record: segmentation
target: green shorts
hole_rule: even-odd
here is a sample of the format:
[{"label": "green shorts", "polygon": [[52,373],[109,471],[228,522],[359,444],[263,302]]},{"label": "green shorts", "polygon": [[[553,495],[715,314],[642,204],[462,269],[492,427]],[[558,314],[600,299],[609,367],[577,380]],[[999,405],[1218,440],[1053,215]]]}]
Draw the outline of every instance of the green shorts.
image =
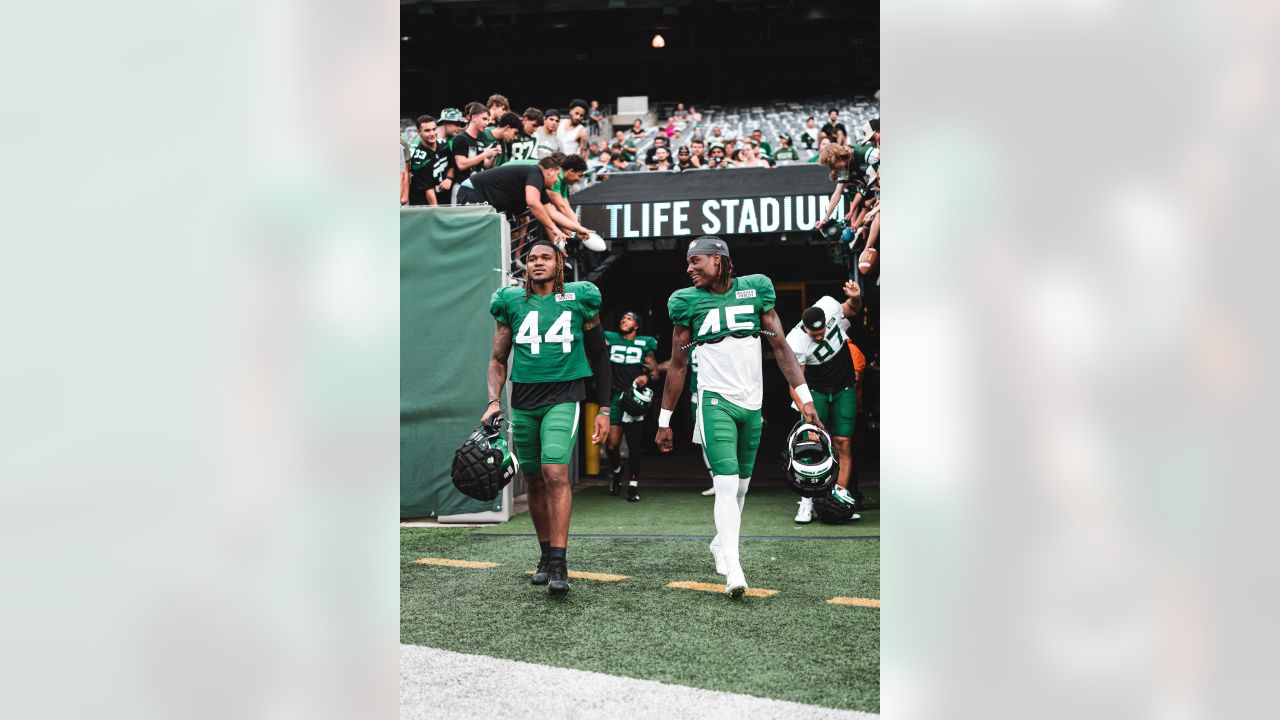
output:
[{"label": "green shorts", "polygon": [[543,464],[568,464],[573,451],[579,417],[579,404],[575,402],[565,402],[531,410],[511,409],[510,416],[514,442],[514,452],[522,471],[527,475],[538,475]]},{"label": "green shorts", "polygon": [[698,415],[697,421],[701,431],[704,458],[713,475],[736,475],[741,478],[750,477],[753,471],[762,428],[761,410],[748,410],[732,404],[716,393],[703,390],[696,406]]},{"label": "green shorts", "polygon": [[852,437],[857,409],[856,391],[853,387],[848,387],[833,393],[813,391],[812,395],[815,408],[819,418],[832,437]]},{"label": "green shorts", "polygon": [[610,423],[620,423],[624,411],[621,406],[621,400],[623,393],[620,391],[616,391],[611,394],[610,417]]}]

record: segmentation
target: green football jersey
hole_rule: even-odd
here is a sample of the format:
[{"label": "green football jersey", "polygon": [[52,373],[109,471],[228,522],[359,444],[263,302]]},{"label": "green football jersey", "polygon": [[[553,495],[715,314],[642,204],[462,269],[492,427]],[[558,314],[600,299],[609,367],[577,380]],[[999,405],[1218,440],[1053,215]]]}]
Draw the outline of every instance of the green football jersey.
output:
[{"label": "green football jersey", "polygon": [[590,377],[592,372],[584,347],[582,323],[598,314],[601,302],[600,292],[592,282],[567,282],[563,294],[533,295],[526,300],[524,287],[504,287],[494,293],[490,303],[490,312],[497,321],[512,328],[514,355],[511,362],[511,381],[521,383],[564,382]]},{"label": "green football jersey", "polygon": [[510,145],[510,157],[505,161],[531,159],[534,157],[534,151],[536,143],[535,139],[530,135],[524,135],[522,132]]},{"label": "green football jersey", "polygon": [[733,405],[749,410],[760,409],[762,402],[761,346],[759,337],[763,316],[775,307],[775,292],[771,280],[763,275],[748,275],[736,279],[724,294],[715,294],[703,289],[689,287],[676,291],[669,299],[668,308],[672,323],[689,327],[698,352],[698,392],[714,391]]},{"label": "green football jersey", "polygon": [[760,318],[775,306],[775,292],[771,280],[763,275],[756,274],[735,278],[727,293],[714,294],[704,289],[689,287],[678,290],[669,298],[668,311],[673,323],[690,327],[692,331],[692,341],[700,344],[730,336],[746,337],[758,334],[762,327]]},{"label": "green football jersey", "polygon": [[481,134],[479,138],[484,149],[494,144],[498,144],[501,149],[499,154],[494,160],[494,167],[500,166],[510,161],[511,157],[511,143],[499,140],[494,136],[492,128],[486,128]]},{"label": "green football jersey", "polygon": [[605,331],[605,338],[608,345],[612,374],[613,389],[620,390],[629,387],[636,377],[645,372],[644,356],[656,353],[658,343],[657,339],[651,336],[637,335],[628,341],[621,333],[614,331]]},{"label": "green football jersey", "polygon": [[643,356],[656,352],[658,343],[656,338],[651,336],[637,335],[628,341],[621,332],[611,331],[605,331],[605,337],[610,349],[610,362],[622,365],[643,365]]}]

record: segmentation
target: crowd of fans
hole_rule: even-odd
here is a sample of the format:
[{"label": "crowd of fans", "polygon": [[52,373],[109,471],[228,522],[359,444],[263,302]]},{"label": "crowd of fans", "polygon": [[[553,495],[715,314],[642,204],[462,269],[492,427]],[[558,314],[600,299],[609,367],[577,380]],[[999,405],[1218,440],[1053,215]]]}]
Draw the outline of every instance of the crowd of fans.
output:
[{"label": "crowd of fans", "polygon": [[804,162],[819,163],[828,144],[851,148],[865,145],[872,132],[868,124],[851,133],[840,120],[838,109],[829,108],[820,127],[815,116],[806,117],[805,125],[768,140],[760,129],[738,136],[727,133],[718,125],[706,125],[698,109],[678,102],[668,117],[648,126],[639,118],[628,128],[613,129],[611,137],[603,137],[608,121],[598,101],[572,100],[566,113],[553,109],[526,108],[520,116],[511,110],[507,98],[495,93],[486,103],[470,102],[463,109],[445,108],[438,117],[424,114],[402,132],[401,205],[450,204],[454,188],[475,173],[519,161],[538,161],[557,153],[579,156],[587,162],[584,182],[597,182],[619,172],[672,172],[699,169],[763,168]]},{"label": "crowd of fans", "polygon": [[[598,101],[571,100],[566,111],[530,107],[516,115],[505,95],[493,94],[485,103],[469,102],[461,109],[448,107],[437,116],[421,115],[401,133],[401,205],[440,205],[485,202],[511,217],[531,215],[549,238],[559,243],[572,234],[589,235],[591,230],[580,226],[566,199],[572,187],[605,180],[617,173],[765,168],[798,163],[816,163],[829,168],[835,187],[826,212],[815,228],[837,237],[858,256],[856,275],[868,273],[877,260],[880,220],[880,134],[878,117],[851,131],[840,121],[839,110],[830,106],[820,127],[815,116],[806,117],[803,126],[768,140],[759,128],[739,136],[725,132],[720,125],[707,125],[696,107],[678,103],[668,116],[648,126],[639,118],[628,128],[607,128],[608,120]],[[827,220],[844,196],[848,212],[834,224]]]},{"label": "crowd of fans", "polygon": [[[873,118],[861,128],[856,141],[850,144],[844,144],[826,137],[821,138],[817,162],[830,169],[830,179],[837,184],[825,212],[815,224],[814,228],[830,235],[839,234],[840,241],[857,256],[856,272],[851,271],[851,278],[861,283],[860,276],[865,276],[873,270],[877,262],[880,231],[880,181],[881,175],[879,118]],[[827,220],[836,209],[842,196],[846,199],[848,210],[840,221]],[[836,135],[847,136],[841,126],[835,129]]]}]

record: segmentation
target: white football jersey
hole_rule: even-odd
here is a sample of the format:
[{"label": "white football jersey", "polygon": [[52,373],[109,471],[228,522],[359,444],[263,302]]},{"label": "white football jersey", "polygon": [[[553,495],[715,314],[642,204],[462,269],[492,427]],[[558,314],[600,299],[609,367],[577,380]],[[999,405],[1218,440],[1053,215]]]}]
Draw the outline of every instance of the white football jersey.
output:
[{"label": "white football jersey", "polygon": [[844,315],[841,303],[829,296],[823,296],[814,304],[823,310],[827,320],[827,332],[822,342],[816,342],[806,333],[802,323],[798,323],[787,335],[787,342],[795,354],[800,365],[821,365],[835,357],[837,351],[847,351],[845,344],[850,326],[850,322]]}]

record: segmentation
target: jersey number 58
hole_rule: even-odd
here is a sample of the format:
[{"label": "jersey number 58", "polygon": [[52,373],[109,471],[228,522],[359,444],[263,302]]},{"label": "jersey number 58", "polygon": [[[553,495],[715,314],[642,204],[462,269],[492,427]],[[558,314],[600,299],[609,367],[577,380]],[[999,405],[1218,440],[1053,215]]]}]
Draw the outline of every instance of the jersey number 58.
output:
[{"label": "jersey number 58", "polygon": [[561,313],[550,327],[545,336],[539,335],[539,311],[530,311],[525,317],[517,331],[515,342],[519,344],[527,344],[532,355],[539,355],[541,343],[561,343],[562,353],[570,353],[573,339],[571,331],[571,312],[566,310]]}]

